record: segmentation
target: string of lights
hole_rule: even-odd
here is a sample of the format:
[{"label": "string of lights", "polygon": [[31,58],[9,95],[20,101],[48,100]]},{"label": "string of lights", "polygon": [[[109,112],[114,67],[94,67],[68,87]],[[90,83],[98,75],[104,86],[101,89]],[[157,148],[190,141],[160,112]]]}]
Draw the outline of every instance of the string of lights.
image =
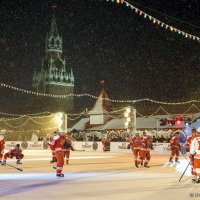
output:
[{"label": "string of lights", "polygon": [[57,116],[55,115],[54,114],[53,118],[52,118],[49,120],[45,122],[39,122],[30,117],[28,117],[30,121],[35,122],[33,123],[38,124],[42,125],[50,123],[53,119],[54,121]]},{"label": "string of lights", "polygon": [[182,114],[184,114],[188,113],[193,107],[199,111],[200,111],[200,109],[194,104],[193,104],[188,108],[189,109]]},{"label": "string of lights", "polygon": [[[141,116],[142,117],[150,117],[154,116],[161,110],[162,110],[167,114],[165,115],[169,115],[173,116],[174,114],[167,112],[161,105],[158,109],[157,107],[157,110],[153,113],[152,114],[147,116],[148,115],[144,115],[137,111],[136,110],[137,115]],[[177,114],[178,115],[183,115],[188,113],[193,107],[199,111],[200,111],[200,109],[194,104],[192,104],[185,112]]]},{"label": "string of lights", "polygon": [[73,118],[70,118],[68,115],[67,118],[68,120],[73,121],[79,119],[83,114],[84,113],[80,113],[77,117]]},{"label": "string of lights", "polygon": [[155,112],[150,115],[151,116],[153,116],[157,114],[160,110],[164,111],[168,116],[170,114],[161,106],[159,106],[159,107]]},{"label": "string of lights", "polygon": [[20,128],[26,125],[29,121],[29,120],[28,118],[25,122],[17,126],[14,126],[10,124],[5,120],[2,121],[9,127],[12,128]]},{"label": "string of lights", "polygon": [[[12,130],[7,130],[6,133],[23,133],[34,132],[38,132],[38,130],[39,129],[34,129],[32,130],[22,130],[18,131]],[[39,131],[43,131],[54,130],[58,128],[59,127],[52,127],[50,128],[40,129]]]},{"label": "string of lights", "polygon": [[[100,98],[97,96],[95,96],[87,93],[79,94],[60,95],[48,94],[35,92],[19,88],[3,83],[1,83],[0,86],[3,87],[14,90],[20,92],[28,94],[32,94],[33,95],[49,97],[60,98],[78,97],[78,98],[86,96],[95,99]],[[200,103],[200,101],[198,100],[192,100],[180,102],[167,102],[159,101],[147,98],[140,99],[134,100],[117,100],[106,98],[104,98],[104,100],[117,103],[135,103],[147,101],[148,102],[165,105],[181,105],[195,103]]]},{"label": "string of lights", "polygon": [[[19,119],[30,117],[30,119],[39,118],[37,119],[42,119],[51,117],[55,114],[53,112],[51,115],[43,116],[38,116],[34,115],[32,118],[30,115],[21,115],[20,117],[14,118],[0,118],[0,121],[5,121],[3,120],[8,121],[12,121],[21,120]],[[5,116],[10,116],[10,114],[9,113],[5,113],[4,112]],[[16,114],[12,114],[12,116],[14,115]]]},{"label": "string of lights", "polygon": [[191,39],[196,41],[200,41],[200,37],[194,35],[181,30],[175,27],[161,21],[154,17],[150,15],[138,8],[133,5],[127,1],[125,0],[107,0],[105,1],[109,1],[123,4],[124,2],[128,8],[129,7],[133,10],[134,10],[135,13],[141,15],[139,16],[143,16],[146,20],[147,19],[153,23],[155,25],[157,25],[162,28],[166,28],[165,29],[178,34],[183,36],[184,37],[188,39]]},{"label": "string of lights", "polygon": [[[9,118],[7,119],[1,118],[0,121],[5,121],[3,122],[11,121],[15,121],[20,120],[20,119],[29,117],[29,119],[36,123],[44,124],[49,122],[50,121],[43,123],[38,122],[35,120],[33,119],[40,118],[38,119],[43,119],[49,117],[47,118],[54,116],[55,118],[55,113],[50,114],[52,115],[42,116],[38,116],[37,118],[36,114],[32,114],[35,116],[31,117],[30,116],[30,115],[21,115],[16,114],[4,113],[5,115],[10,116],[19,116],[21,117],[15,118]],[[159,106],[156,110],[156,111],[151,114],[147,116],[142,114],[137,110],[137,115],[138,115],[142,117],[146,117],[155,116],[159,111],[163,111],[168,115],[172,115],[174,114],[170,113],[167,111],[161,106]],[[75,120],[79,118],[83,115],[86,115],[84,116],[88,117],[86,113],[85,112],[81,112],[79,113],[71,114],[67,114],[67,118],[70,120]],[[111,114],[116,113],[118,113],[117,114],[122,112],[127,109],[126,108],[125,106],[125,108],[111,111],[107,112],[105,109],[103,113],[108,115],[113,118],[119,118],[119,116],[117,117],[115,117]],[[182,115],[186,114],[193,108],[194,108],[198,111],[200,111],[200,109],[194,104],[193,104],[189,106],[189,108],[184,112],[179,114]],[[71,116],[78,116],[74,118],[72,118],[68,117]],[[52,120],[51,118],[50,120]]]},{"label": "string of lights", "polygon": [[[27,117],[27,118],[22,124],[15,126],[14,126],[7,122],[7,121],[14,120],[19,120],[20,118],[20,117],[11,119],[4,120],[6,119],[0,119],[0,121],[4,122],[8,127],[13,128],[21,128],[26,125],[29,121],[31,121],[36,124],[42,125],[50,123],[50,122],[56,118],[57,114],[58,113],[55,113],[50,115],[52,118],[49,120],[45,122],[39,122],[34,119],[38,117],[22,116],[21,117],[22,118]],[[150,117],[155,116],[158,112],[162,110],[163,111],[168,115],[172,116],[175,114],[171,114],[166,111],[162,106],[160,106],[156,109],[157,110],[150,115],[148,116],[143,115],[137,111],[136,110],[137,115],[141,116],[142,117]],[[122,117],[124,113],[121,114],[117,116],[115,115],[116,116],[111,115],[115,112],[116,112],[120,113],[118,112],[123,111],[127,108],[123,108],[125,109],[121,109],[109,112],[104,110],[104,114],[105,114],[115,119],[120,118]],[[193,104],[183,113],[178,115],[183,115],[189,112],[193,107],[199,111],[200,111],[200,109],[194,104]],[[70,118],[67,114],[67,119],[70,120],[76,120],[82,116],[83,115],[85,115],[85,113],[83,112],[79,113],[73,115],[78,115],[78,116],[74,118]],[[173,121],[175,120],[163,119],[162,118],[163,124],[169,123],[173,123],[171,124],[175,123]],[[178,119],[177,122],[182,121],[181,119]],[[44,115],[43,119],[45,117]]]}]

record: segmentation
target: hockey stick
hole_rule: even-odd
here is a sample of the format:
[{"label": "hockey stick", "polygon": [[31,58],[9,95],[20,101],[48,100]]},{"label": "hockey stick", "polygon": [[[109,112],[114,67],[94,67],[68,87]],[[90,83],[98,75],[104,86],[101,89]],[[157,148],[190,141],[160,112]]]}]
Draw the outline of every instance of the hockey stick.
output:
[{"label": "hockey stick", "polygon": [[182,175],[179,180],[179,182],[180,182],[186,171],[191,163],[192,159],[188,164]]},{"label": "hockey stick", "polygon": [[183,151],[180,151],[183,157],[189,162],[190,162],[187,158],[182,152]]},{"label": "hockey stick", "polygon": [[14,166],[6,163],[7,166],[11,167],[20,171],[24,171],[22,169]]},{"label": "hockey stick", "polygon": [[[188,161],[188,164],[182,175],[179,180],[179,183],[185,173],[187,169],[192,162],[192,161],[191,159],[189,163]],[[194,153],[193,158],[196,154],[196,151],[195,154]]]}]

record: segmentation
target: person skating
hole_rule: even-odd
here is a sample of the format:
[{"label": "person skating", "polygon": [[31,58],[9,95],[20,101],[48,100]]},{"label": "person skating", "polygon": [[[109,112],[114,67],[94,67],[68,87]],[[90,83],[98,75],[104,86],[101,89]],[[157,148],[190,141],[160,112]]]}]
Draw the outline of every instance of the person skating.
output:
[{"label": "person skating", "polygon": [[139,158],[139,154],[141,147],[142,138],[140,136],[138,132],[137,131],[133,137],[132,136],[132,141],[128,144],[128,148],[129,150],[132,146],[132,148],[134,159],[135,165],[138,169],[138,165],[142,162],[141,161]]},{"label": "person skating", "polygon": [[169,163],[173,163],[173,158],[175,155],[175,163],[179,163],[178,159],[179,159],[180,143],[180,135],[178,131],[175,135],[175,137],[174,135],[170,141],[171,153],[169,160]]},{"label": "person skating", "polygon": [[200,183],[200,134],[198,134],[200,133],[196,134],[192,140],[190,148],[190,157],[192,163],[193,161],[193,174],[195,177],[195,178],[191,180],[195,183]]},{"label": "person skating", "polygon": [[64,173],[63,175],[62,171],[64,163],[65,147],[64,148],[65,138],[65,133],[64,131],[60,131],[59,130],[58,135],[54,136],[52,140],[52,147],[55,152],[56,157],[57,161],[57,164],[55,168],[56,170],[56,176],[59,177],[64,177]]},{"label": "person skating", "polygon": [[151,158],[150,151],[152,149],[153,149],[152,143],[150,135],[143,134],[141,145],[140,156],[140,158],[143,162],[144,160],[144,166],[145,168],[149,168],[148,164]]},{"label": "person skating", "polygon": [[17,160],[16,164],[22,164],[21,162],[22,158],[23,160],[24,154],[22,154],[22,150],[20,148],[20,144],[16,144],[15,147],[16,148],[11,148],[9,152],[5,153],[3,157],[4,161],[3,159],[2,165],[6,165],[6,162],[7,158],[11,158],[11,160],[14,156]]},{"label": "person skating", "polygon": [[3,153],[4,153],[5,143],[4,138],[1,134],[0,136],[0,164],[2,163]]},{"label": "person skating", "polygon": [[69,163],[70,152],[71,150],[74,151],[74,148],[73,148],[71,140],[69,135],[67,134],[66,133],[65,140],[65,144],[64,142],[65,152],[66,162],[67,166]]},{"label": "person skating", "polygon": [[55,152],[54,148],[52,144],[53,138],[58,132],[56,130],[54,133],[55,135],[50,137],[50,139],[48,143],[48,145],[51,150],[51,154],[52,160],[51,159],[50,163],[53,163],[57,161],[56,158]]}]

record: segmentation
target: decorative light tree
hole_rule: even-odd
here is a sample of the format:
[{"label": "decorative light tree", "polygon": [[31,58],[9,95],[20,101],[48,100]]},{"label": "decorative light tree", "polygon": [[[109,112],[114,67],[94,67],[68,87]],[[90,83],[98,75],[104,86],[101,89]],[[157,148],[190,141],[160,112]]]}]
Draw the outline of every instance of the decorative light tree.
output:
[{"label": "decorative light tree", "polygon": [[126,119],[125,124],[125,128],[127,129],[127,133],[128,132],[131,134],[136,131],[136,109],[135,109],[131,107],[127,107],[125,112],[124,115]]}]

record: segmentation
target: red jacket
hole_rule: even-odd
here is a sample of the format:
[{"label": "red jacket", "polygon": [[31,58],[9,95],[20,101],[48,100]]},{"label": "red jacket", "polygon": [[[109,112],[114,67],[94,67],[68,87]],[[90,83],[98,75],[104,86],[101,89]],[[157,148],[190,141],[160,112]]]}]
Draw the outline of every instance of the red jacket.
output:
[{"label": "red jacket", "polygon": [[193,137],[192,135],[191,135],[187,137],[186,144],[185,145],[187,149],[187,151],[190,151],[190,147]]},{"label": "red jacket", "polygon": [[53,151],[54,151],[54,147],[52,143],[53,141],[53,137],[50,137],[50,139],[48,143],[49,148]]},{"label": "red jacket", "polygon": [[73,148],[71,140],[67,138],[65,138],[65,141],[64,146],[66,151],[70,151],[70,150],[74,151],[74,148]]},{"label": "red jacket", "polygon": [[136,149],[140,149],[141,147],[142,141],[142,137],[138,136],[133,136],[132,138],[132,142],[131,140],[130,145],[133,145],[133,148]]},{"label": "red jacket", "polygon": [[172,137],[172,139],[170,141],[170,146],[172,146],[180,148],[180,138],[178,138],[176,136]]},{"label": "red jacket", "polygon": [[1,154],[1,150],[2,152],[5,147],[5,142],[6,141],[2,140],[0,142],[0,152]]},{"label": "red jacket", "polygon": [[65,138],[64,138],[59,135],[55,135],[57,136],[54,136],[51,143],[52,145],[52,150],[55,150],[55,152],[61,151],[65,151],[64,142],[65,142]]},{"label": "red jacket", "polygon": [[9,152],[8,153],[9,155],[16,156],[16,157],[22,154],[22,150],[20,149],[15,148],[11,148]]},{"label": "red jacket", "polygon": [[141,147],[142,145],[141,149],[144,150],[150,150],[152,147],[152,142],[150,137],[146,136],[142,137],[142,143]]}]

